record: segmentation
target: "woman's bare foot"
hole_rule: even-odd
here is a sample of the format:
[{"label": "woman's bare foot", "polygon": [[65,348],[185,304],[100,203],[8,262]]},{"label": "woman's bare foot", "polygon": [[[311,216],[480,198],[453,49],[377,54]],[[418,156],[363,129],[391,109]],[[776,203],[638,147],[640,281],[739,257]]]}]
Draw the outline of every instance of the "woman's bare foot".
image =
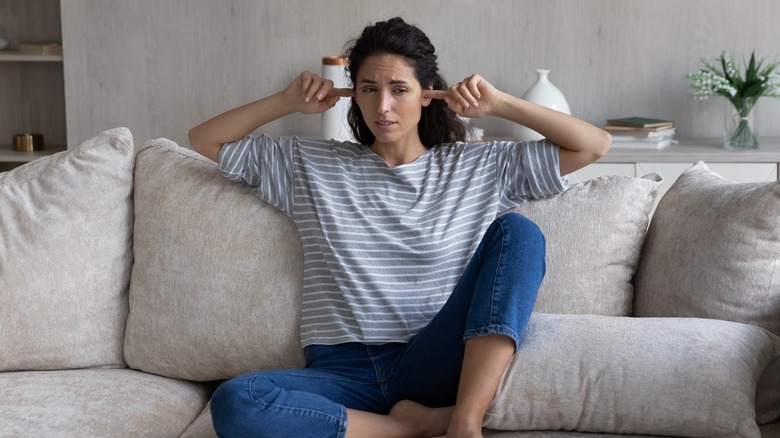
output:
[{"label": "woman's bare foot", "polygon": [[448,426],[446,434],[447,438],[483,438],[481,425],[461,424],[454,421]]},{"label": "woman's bare foot", "polygon": [[400,423],[408,426],[409,437],[434,437],[441,436],[445,434],[450,423],[453,407],[437,408],[430,408],[409,400],[402,400],[395,404],[389,413],[389,417],[392,418]]}]

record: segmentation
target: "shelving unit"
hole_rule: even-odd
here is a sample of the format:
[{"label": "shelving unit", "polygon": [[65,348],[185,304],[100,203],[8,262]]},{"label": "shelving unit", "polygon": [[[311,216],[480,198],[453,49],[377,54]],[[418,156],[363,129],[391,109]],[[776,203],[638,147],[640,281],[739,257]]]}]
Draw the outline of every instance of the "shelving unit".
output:
[{"label": "shelving unit", "polygon": [[[0,3],[0,22],[6,30],[10,45],[6,50],[0,51],[0,134],[0,173],[35,159],[65,150],[67,146],[63,63],[64,57],[60,55],[37,55],[21,53],[17,50],[21,42],[41,43],[60,42],[62,38],[59,0],[5,0]],[[33,153],[12,151],[12,136],[25,131],[43,134],[45,149]]]},{"label": "shelving unit", "polygon": [[658,150],[636,150],[613,148],[599,161],[569,175],[569,183],[577,183],[607,175],[617,175],[640,177],[652,172],[657,172],[663,176],[664,180],[659,190],[656,204],[678,177],[697,161],[704,161],[712,170],[728,180],[739,182],[767,182],[780,180],[780,138],[760,138],[760,145],[758,149],[739,151],[725,149],[722,145],[722,139],[679,139],[677,144]]}]

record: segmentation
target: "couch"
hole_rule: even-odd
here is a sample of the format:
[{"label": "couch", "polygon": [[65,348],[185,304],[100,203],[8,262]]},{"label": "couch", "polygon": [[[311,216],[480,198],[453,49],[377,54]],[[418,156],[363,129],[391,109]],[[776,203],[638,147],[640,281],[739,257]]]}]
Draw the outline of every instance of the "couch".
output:
[{"label": "couch", "polygon": [[[0,174],[0,437],[215,437],[207,403],[218,382],[247,371],[302,366],[298,336],[302,251],[296,230],[287,217],[257,199],[247,187],[222,179],[214,163],[168,140],[159,138],[135,149],[129,129],[119,128],[98,134],[77,147]],[[704,436],[741,437],[780,436],[780,270],[776,271],[780,249],[780,183],[738,184],[723,179],[698,162],[674,183],[648,220],[662,178],[655,173],[641,178],[609,176],[574,185],[559,196],[527,203],[515,210],[537,221],[547,238],[548,265],[535,312],[485,419],[486,437]]]}]

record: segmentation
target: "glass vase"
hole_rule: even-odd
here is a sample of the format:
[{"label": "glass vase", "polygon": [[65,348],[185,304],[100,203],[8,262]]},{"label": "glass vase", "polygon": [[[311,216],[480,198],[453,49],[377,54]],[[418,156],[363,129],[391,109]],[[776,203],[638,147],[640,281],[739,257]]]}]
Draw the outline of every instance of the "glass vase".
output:
[{"label": "glass vase", "polygon": [[756,135],[755,116],[754,108],[758,98],[744,98],[734,97],[726,100],[726,107],[724,125],[724,144],[725,148],[735,150],[755,149],[759,147],[759,142]]}]

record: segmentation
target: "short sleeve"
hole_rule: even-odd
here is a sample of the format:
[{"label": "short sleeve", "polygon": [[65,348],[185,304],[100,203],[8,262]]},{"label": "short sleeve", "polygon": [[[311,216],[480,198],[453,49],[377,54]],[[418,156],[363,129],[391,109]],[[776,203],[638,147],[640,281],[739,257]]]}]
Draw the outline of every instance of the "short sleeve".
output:
[{"label": "short sleeve", "polygon": [[265,135],[258,137],[248,136],[235,142],[224,144],[220,151],[219,158],[219,168],[223,176],[232,181],[245,183],[250,186],[258,197],[289,215],[292,210],[292,206],[294,183],[294,159],[295,139],[289,138],[273,138]]},{"label": "short sleeve", "polygon": [[499,159],[498,167],[501,199],[500,204],[501,210],[515,207],[532,199],[539,199],[549,197],[562,192],[568,187],[568,178],[560,176],[559,147],[548,140],[544,139],[539,141],[521,142],[501,142],[501,150],[498,155]]}]

